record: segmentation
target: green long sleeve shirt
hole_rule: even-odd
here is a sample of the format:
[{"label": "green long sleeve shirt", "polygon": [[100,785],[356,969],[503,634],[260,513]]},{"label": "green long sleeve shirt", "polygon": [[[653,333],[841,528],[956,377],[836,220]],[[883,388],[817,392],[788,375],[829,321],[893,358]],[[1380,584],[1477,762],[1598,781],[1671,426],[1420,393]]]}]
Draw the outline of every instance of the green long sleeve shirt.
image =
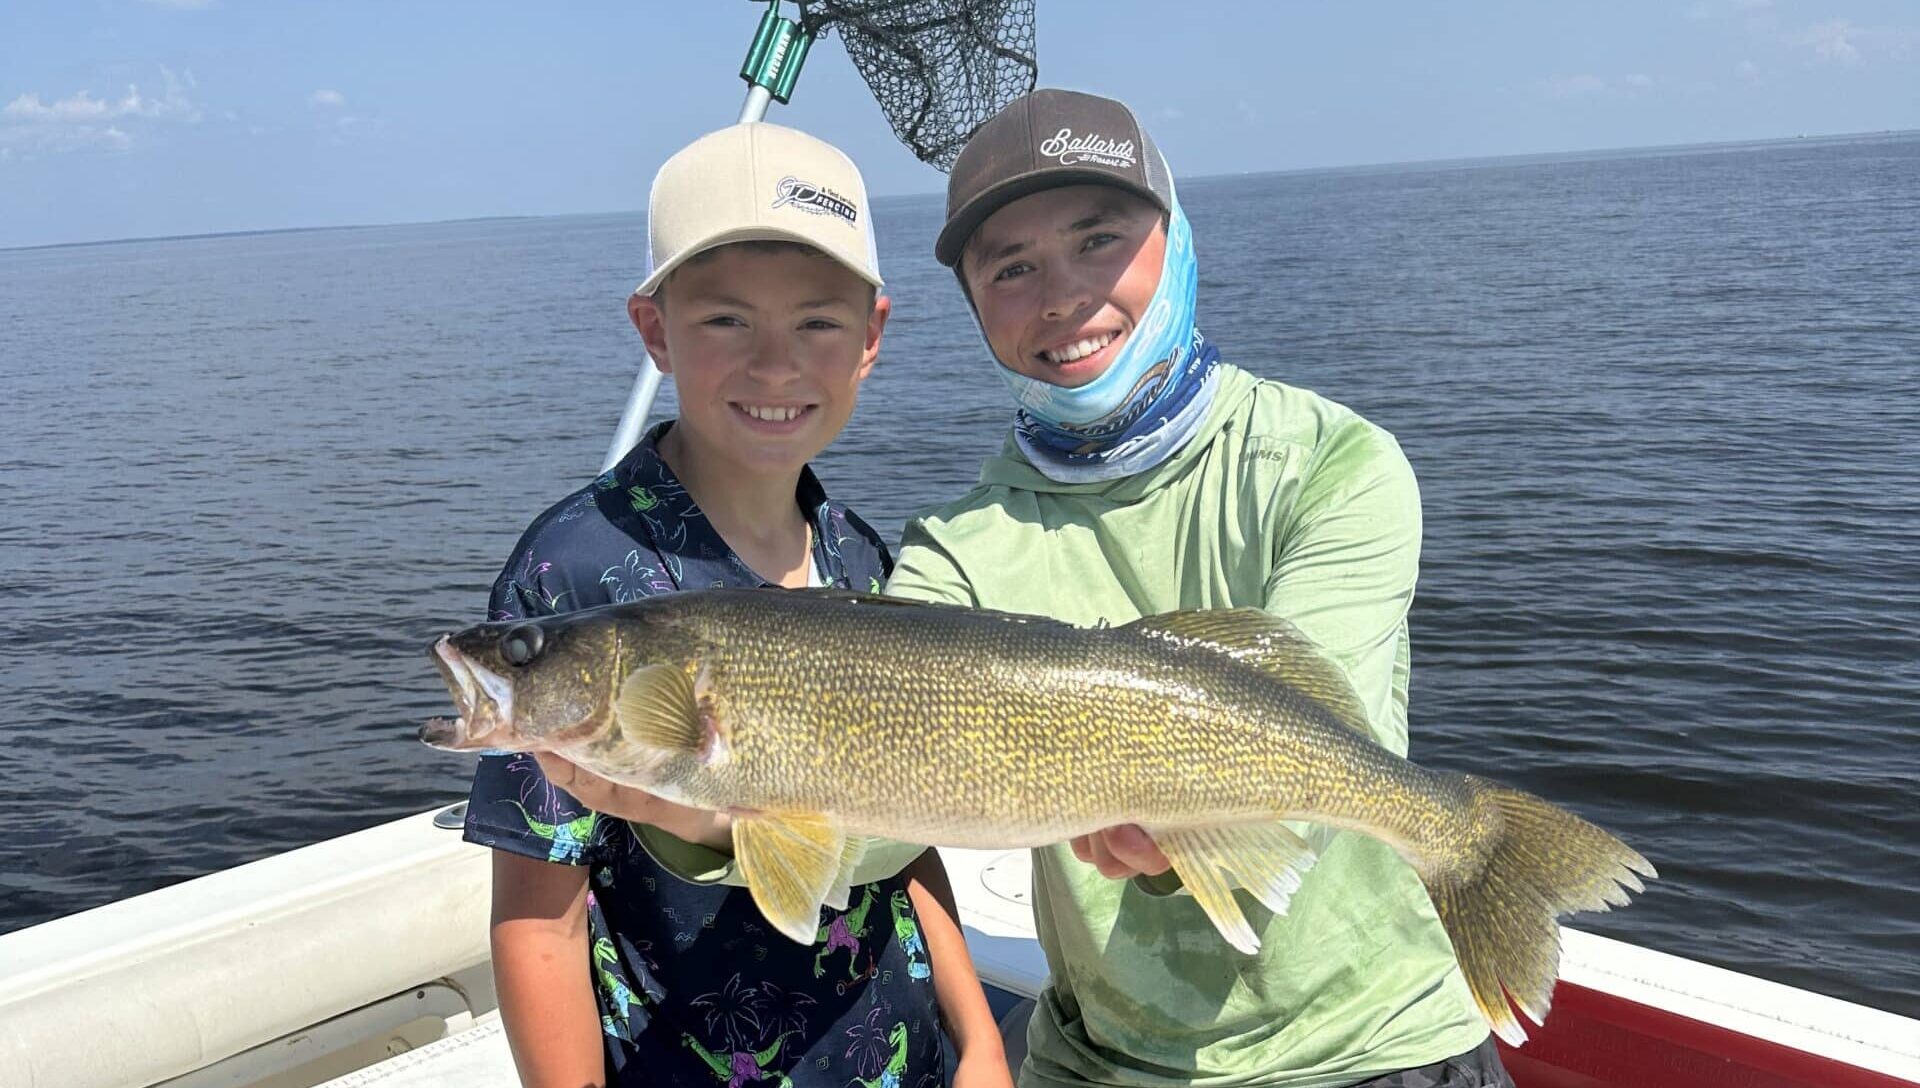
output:
[{"label": "green long sleeve shirt", "polygon": [[[1411,470],[1391,435],[1349,410],[1314,394],[1225,367],[1204,429],[1170,461],[1139,475],[1096,483],[1059,484],[1042,475],[1009,442],[966,495],[909,523],[889,594],[1045,616],[1080,625],[1113,624],[1175,609],[1257,606],[1289,619],[1342,663],[1362,698],[1378,741],[1402,755],[1407,751],[1408,610],[1415,587],[1421,529],[1418,492]],[[1243,896],[1240,902],[1263,942],[1257,956],[1245,957],[1227,945],[1189,895],[1153,895],[1138,883],[1105,879],[1061,845],[1034,852],[1036,926],[1051,975],[1031,1024],[1023,1086],[1191,1084],[1337,1086],[1470,1051],[1487,1036],[1430,902],[1412,869],[1383,844],[1356,833],[1314,829],[1321,857],[1280,919]]]}]

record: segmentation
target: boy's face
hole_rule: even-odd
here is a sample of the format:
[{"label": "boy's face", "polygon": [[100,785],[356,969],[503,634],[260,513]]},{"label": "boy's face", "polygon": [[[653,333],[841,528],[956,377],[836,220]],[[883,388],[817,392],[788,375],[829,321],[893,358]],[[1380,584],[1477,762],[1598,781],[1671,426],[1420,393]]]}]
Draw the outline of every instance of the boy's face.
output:
[{"label": "boy's face", "polygon": [[712,458],[751,473],[793,473],[827,446],[849,420],[859,386],[875,363],[890,304],[865,281],[830,258],[788,247],[769,249],[739,244],[724,246],[677,269],[661,288],[662,299],[631,297],[628,310],[658,368],[674,378],[680,411],[677,429],[701,458]]},{"label": "boy's face", "polygon": [[977,228],[963,254],[963,273],[985,336],[999,361],[1022,375],[1058,386],[1075,387],[1093,381],[1109,367],[1146,310],[1159,282],[1167,242],[1161,212],[1150,202],[1120,189],[1098,185],[1074,185],[1045,190],[1004,205]]}]

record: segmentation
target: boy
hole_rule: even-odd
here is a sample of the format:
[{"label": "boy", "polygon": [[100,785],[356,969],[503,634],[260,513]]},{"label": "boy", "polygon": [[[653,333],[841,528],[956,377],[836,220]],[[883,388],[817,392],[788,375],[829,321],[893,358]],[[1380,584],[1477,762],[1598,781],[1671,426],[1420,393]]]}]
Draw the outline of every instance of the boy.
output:
[{"label": "boy", "polygon": [[[492,954],[504,1023],[523,1085],[536,1088],[594,1085],[936,1085],[944,1077],[943,1014],[967,1069],[982,1085],[1009,1080],[997,1030],[963,945],[937,855],[926,851],[901,873],[855,887],[845,910],[823,909],[819,940],[805,947],[767,928],[746,891],[673,875],[712,866],[729,842],[728,818],[620,790],[556,758],[482,757],[468,809],[466,838],[495,848]],[[629,301],[629,313],[657,367],[675,380],[681,416],[655,428],[616,466],[533,521],[492,590],[491,619],[525,618],[711,585],[876,588],[889,568],[882,540],[843,506],[829,500],[806,464],[839,433],[876,358],[886,317],[862,178],[844,154],[805,134],[768,124],[742,124],[705,136],[669,159],[654,181],[649,212],[649,276]]]},{"label": "boy", "polygon": [[[954,166],[936,258],[954,269],[1019,410],[1006,448],[986,463],[972,492],[911,522],[888,591],[901,596],[1113,625],[1173,609],[1259,606],[1293,621],[1347,669],[1382,745],[1406,753],[1407,614],[1417,570],[1421,514],[1412,473],[1392,437],[1340,405],[1229,366],[1193,323],[1198,276],[1189,232],[1164,161],[1125,105],[1104,98],[1044,89],[1015,102],[977,131]],[[1251,958],[1229,948],[1172,874],[1143,831],[1125,827],[1034,853],[1035,920],[1052,976],[1031,1018],[1022,1085],[1373,1085],[1400,1088],[1509,1084],[1418,877],[1388,847],[1363,836],[1313,830],[1320,857],[1281,919],[1242,899],[1262,946]]]}]

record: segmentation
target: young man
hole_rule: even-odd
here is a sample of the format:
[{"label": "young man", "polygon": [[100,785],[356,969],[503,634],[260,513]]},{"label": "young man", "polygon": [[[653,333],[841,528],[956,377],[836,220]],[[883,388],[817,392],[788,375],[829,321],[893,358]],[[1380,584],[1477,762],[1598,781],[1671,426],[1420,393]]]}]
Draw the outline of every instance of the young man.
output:
[{"label": "young man", "polygon": [[[1018,411],[1005,449],[986,462],[974,490],[908,525],[890,594],[1046,616],[1082,625],[1115,624],[1174,609],[1260,607],[1291,620],[1343,665],[1366,707],[1378,742],[1406,753],[1407,615],[1417,571],[1421,513],[1413,475],[1392,436],[1335,402],[1234,368],[1194,326],[1197,271],[1189,230],[1164,161],[1125,105],[1086,95],[1045,89],[1020,99],[979,129],[954,165],[936,257],[954,269]],[[1247,957],[1221,939],[1141,830],[1126,827],[1034,853],[1036,923],[1052,976],[1031,1019],[1022,1085],[1460,1086],[1509,1085],[1426,894],[1413,871],[1380,841],[1316,827],[1309,836],[1321,855],[1281,919],[1242,899],[1262,947]]]},{"label": "young man", "polygon": [[[530,1088],[618,1085],[938,1085],[945,1076],[942,1017],[957,1046],[962,1080],[986,1087],[1009,1082],[999,1035],[955,923],[951,894],[935,853],[893,851],[891,867],[863,866],[845,910],[823,909],[818,941],[805,947],[769,929],[745,889],[723,886],[728,819],[616,788],[555,757],[483,756],[468,807],[466,838],[495,848],[492,953],[503,1018],[522,1082]],[[841,152],[805,134],[767,124],[743,124],[705,136],[669,159],[654,182],[649,213],[649,274],[628,305],[654,363],[675,381],[681,416],[652,430],[616,467],[546,511],[527,530],[492,590],[491,619],[524,618],[709,586],[878,588],[889,563],[880,537],[824,492],[807,463],[838,435],[877,356],[886,316],[863,181]]]}]

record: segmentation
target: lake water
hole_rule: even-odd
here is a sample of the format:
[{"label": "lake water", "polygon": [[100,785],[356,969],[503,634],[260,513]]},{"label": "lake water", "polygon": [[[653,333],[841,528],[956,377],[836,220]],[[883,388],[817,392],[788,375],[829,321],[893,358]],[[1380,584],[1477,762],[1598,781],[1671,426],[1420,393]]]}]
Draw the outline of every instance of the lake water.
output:
[{"label": "lake water", "polygon": [[[1657,863],[1663,876],[1630,910],[1575,923],[1613,936],[1903,1013],[1920,1016],[1920,134],[1753,146],[1193,180],[1181,186],[1202,256],[1201,325],[1234,363],[1342,400],[1398,434],[1423,484],[1427,533],[1414,625],[1414,758],[1509,779],[1610,826]],[[422,650],[431,636],[481,615],[488,586],[525,521],[596,470],[641,353],[622,306],[641,269],[643,219],[623,214],[228,236],[0,252],[0,582],[19,611],[0,645],[1,932],[457,799],[470,764],[410,739],[447,701]],[[882,257],[896,305],[882,361],[842,442],[820,460],[821,476],[892,538],[910,510],[961,491],[1005,429],[1009,410],[949,274],[930,259],[937,197],[878,201]]]}]

